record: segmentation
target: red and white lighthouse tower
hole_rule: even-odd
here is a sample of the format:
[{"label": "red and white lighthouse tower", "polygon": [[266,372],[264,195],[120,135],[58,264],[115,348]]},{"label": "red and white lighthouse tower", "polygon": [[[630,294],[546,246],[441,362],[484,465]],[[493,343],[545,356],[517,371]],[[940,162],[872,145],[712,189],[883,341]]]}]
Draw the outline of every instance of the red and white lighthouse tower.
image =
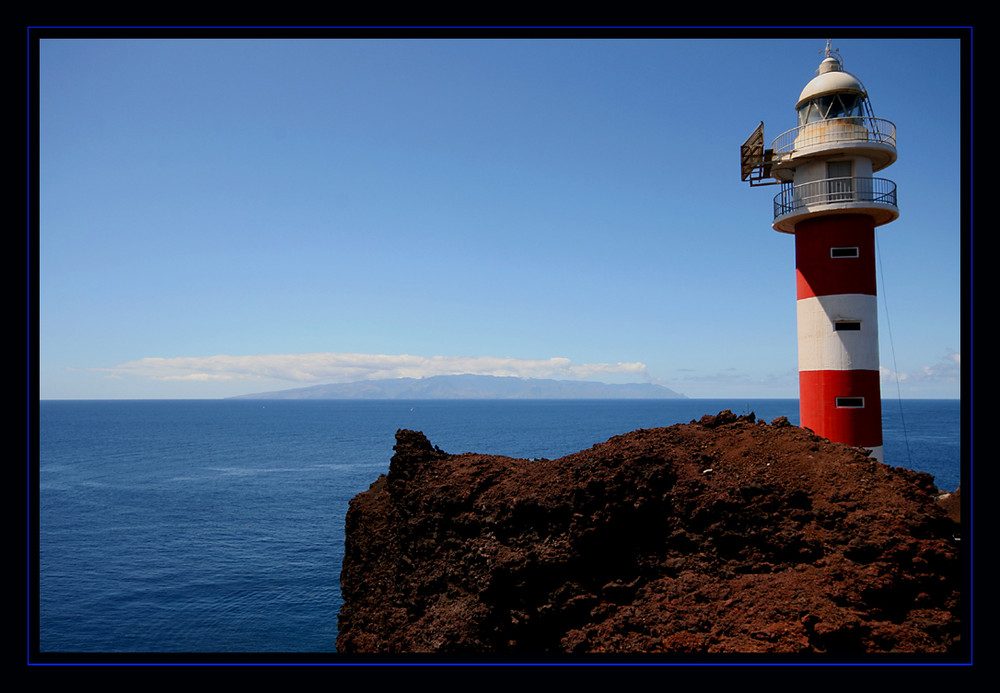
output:
[{"label": "red and white lighthouse tower", "polygon": [[776,138],[770,149],[763,149],[763,123],[741,149],[742,175],[753,185],[776,183],[783,187],[774,199],[773,229],[795,236],[800,424],[831,440],[871,450],[872,458],[883,458],[876,290],[875,227],[898,218],[895,183],[872,175],[896,161],[895,125],[872,115],[868,94],[858,78],[843,69],[842,60],[828,45],[816,75],[803,89],[796,104],[799,125]]}]

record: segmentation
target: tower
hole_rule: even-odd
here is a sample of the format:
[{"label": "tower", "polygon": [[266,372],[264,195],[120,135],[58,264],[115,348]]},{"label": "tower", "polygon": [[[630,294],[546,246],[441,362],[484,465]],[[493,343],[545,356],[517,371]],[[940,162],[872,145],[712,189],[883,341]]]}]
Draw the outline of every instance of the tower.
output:
[{"label": "tower", "polygon": [[799,124],[775,139],[770,149],[763,149],[763,122],[741,148],[741,175],[751,185],[780,184],[780,191],[774,198],[773,229],[795,237],[800,425],[830,440],[872,450],[871,457],[883,458],[876,289],[875,228],[898,218],[895,183],[872,175],[896,161],[895,127],[891,122],[873,117],[867,92],[858,78],[843,69],[842,60],[828,43],[815,77],[805,85],[795,105]]}]

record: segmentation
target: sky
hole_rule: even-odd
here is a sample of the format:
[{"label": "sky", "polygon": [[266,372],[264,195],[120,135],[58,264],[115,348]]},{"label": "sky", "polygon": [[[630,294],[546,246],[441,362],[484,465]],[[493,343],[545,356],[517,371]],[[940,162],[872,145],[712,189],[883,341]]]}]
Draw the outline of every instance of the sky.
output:
[{"label": "sky", "polygon": [[[38,395],[43,399],[213,398],[374,378],[466,373],[659,384],[692,398],[797,398],[794,237],[772,230],[774,186],[751,187],[739,178],[739,147],[762,120],[767,143],[796,125],[794,103],[822,60],[827,36],[798,39],[715,35],[660,38],[336,38],[43,37],[38,42],[37,114],[37,256],[28,255],[38,302],[29,309],[29,338],[37,336]],[[881,36],[831,38],[847,69],[865,83],[875,115],[897,125],[898,161],[878,174],[897,184],[900,218],[877,229],[879,325],[883,397],[959,397],[963,330],[962,183],[972,163],[963,157],[962,42],[947,35],[907,38],[888,32]]]}]

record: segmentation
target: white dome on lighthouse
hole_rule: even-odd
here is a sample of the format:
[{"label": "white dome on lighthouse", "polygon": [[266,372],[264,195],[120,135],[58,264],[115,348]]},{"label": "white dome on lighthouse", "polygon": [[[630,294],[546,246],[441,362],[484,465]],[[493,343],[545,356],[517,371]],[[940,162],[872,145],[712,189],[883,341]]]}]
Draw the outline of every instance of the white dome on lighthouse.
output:
[{"label": "white dome on lighthouse", "polygon": [[858,95],[863,98],[867,97],[866,91],[858,78],[848,72],[844,71],[839,60],[834,57],[827,57],[820,65],[817,76],[810,81],[803,89],[796,104],[796,108],[800,107],[806,102],[817,97],[833,93],[848,93]]},{"label": "white dome on lighthouse", "polygon": [[821,62],[816,75],[804,88],[795,107],[798,115],[798,122],[800,126],[820,121],[848,118],[856,118],[865,115],[867,103],[867,92],[857,77],[844,70],[839,56],[827,46],[826,58]]}]

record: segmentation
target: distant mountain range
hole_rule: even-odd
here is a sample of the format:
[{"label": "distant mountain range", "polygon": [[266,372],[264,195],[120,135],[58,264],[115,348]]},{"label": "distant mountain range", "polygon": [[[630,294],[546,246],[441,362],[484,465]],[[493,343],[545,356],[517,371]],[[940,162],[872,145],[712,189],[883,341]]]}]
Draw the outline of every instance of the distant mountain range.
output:
[{"label": "distant mountain range", "polygon": [[665,399],[686,397],[665,387],[649,383],[633,384],[611,384],[594,382],[474,375],[466,374],[441,376],[360,381],[348,383],[319,385],[310,387],[244,395],[230,399]]}]

